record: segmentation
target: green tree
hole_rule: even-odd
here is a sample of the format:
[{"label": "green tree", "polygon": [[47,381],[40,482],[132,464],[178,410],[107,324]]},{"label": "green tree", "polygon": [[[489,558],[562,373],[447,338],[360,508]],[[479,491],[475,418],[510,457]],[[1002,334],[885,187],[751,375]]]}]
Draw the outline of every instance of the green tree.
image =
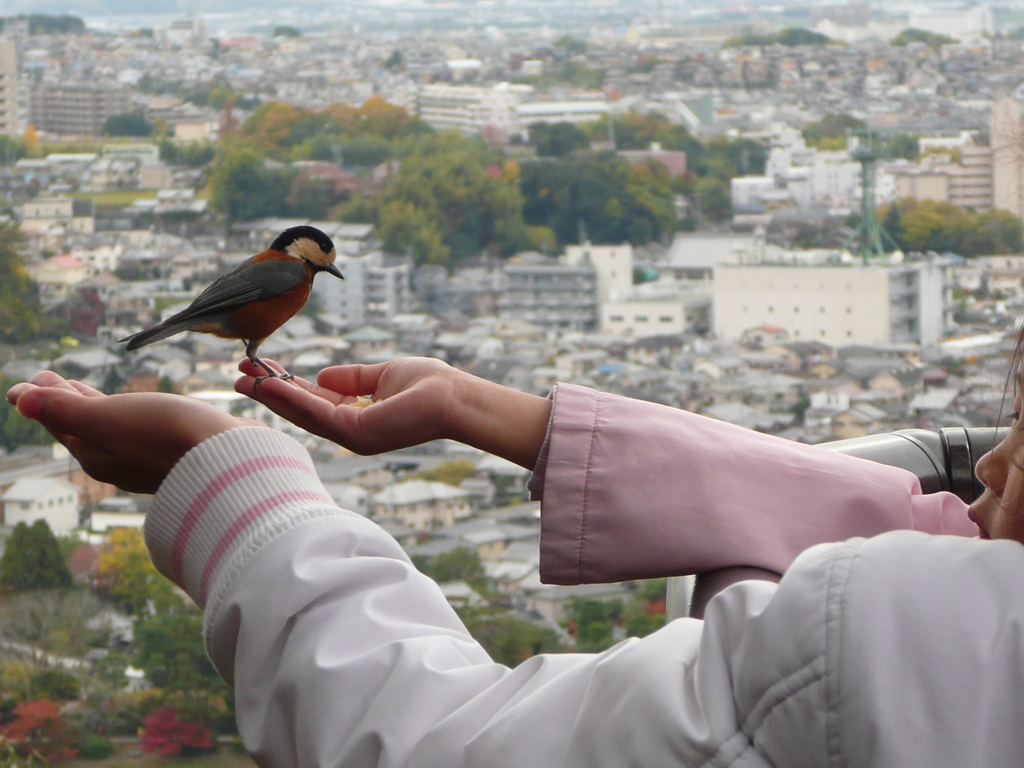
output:
[{"label": "green tree", "polygon": [[30,678],[31,698],[45,698],[60,701],[73,701],[79,698],[81,691],[81,686],[77,678],[62,668],[54,667],[42,669],[34,673]]},{"label": "green tree", "polygon": [[202,616],[200,612],[188,610],[183,605],[176,610],[151,617],[139,623],[136,628],[136,644],[138,651],[135,663],[146,672],[147,679],[156,686],[169,691],[191,691],[217,685],[220,679],[205,652],[202,637]]},{"label": "green tree", "polygon": [[529,125],[530,143],[536,147],[538,155],[559,157],[577,149],[585,149],[589,147],[590,140],[586,133],[573,124],[565,122],[550,124],[537,122]]},{"label": "green tree", "polygon": [[109,136],[149,137],[153,131],[153,125],[140,113],[121,113],[110,116],[105,122],[103,128],[103,134]]},{"label": "green tree", "polygon": [[359,205],[368,205],[374,213],[378,235],[389,250],[400,253],[410,249],[418,263],[445,264],[449,259],[476,256],[485,250],[509,254],[521,249],[529,240],[522,214],[522,198],[513,173],[498,165],[501,158],[479,140],[466,138],[454,131],[418,138],[407,147],[399,171],[379,196],[373,199],[361,198]]},{"label": "green tree", "polygon": [[459,613],[469,632],[485,649],[496,662],[512,667],[539,653],[560,652],[562,648],[557,633],[548,628],[542,628],[504,612],[498,612],[492,609],[461,609]]},{"label": "green tree", "polygon": [[286,199],[290,188],[289,174],[284,170],[267,167],[262,156],[255,150],[247,147],[229,146],[215,160],[209,184],[211,207],[224,216],[227,224],[267,216],[284,214],[287,209]]},{"label": "green tree", "polygon": [[[29,35],[63,34],[84,34],[86,30],[84,22],[80,17],[65,14],[61,15],[39,14],[29,14],[27,18],[29,23]],[[18,16],[17,19],[24,19],[26,16]]]},{"label": "green tree", "polygon": [[295,27],[288,25],[276,25],[273,31],[272,37],[300,37],[302,34],[300,30]]},{"label": "green tree", "polygon": [[16,525],[6,543],[3,555],[0,559],[0,583],[14,590],[28,590],[71,587],[72,578],[66,562],[62,558],[57,540],[45,520],[39,519],[30,526],[21,521]]},{"label": "green tree", "polygon": [[[868,126],[864,121],[846,114],[838,114],[830,113],[819,121],[808,124],[802,131],[805,140],[809,146],[819,147],[831,141],[841,140],[844,148],[847,131],[864,129]],[[826,146],[831,149],[842,148],[832,145]]]},{"label": "green tree", "polygon": [[577,650],[581,652],[598,652],[606,649],[613,644],[613,629],[621,613],[623,606],[620,601],[602,601],[583,598],[572,598],[567,605],[566,616],[570,628],[575,627]]},{"label": "green tree", "polygon": [[37,422],[21,415],[14,406],[9,403],[6,398],[7,391],[17,382],[13,379],[0,375],[0,446],[12,451],[23,445],[43,445],[52,443],[53,439],[49,432]]},{"label": "green tree", "polygon": [[953,252],[963,256],[989,255],[1019,253],[1024,247],[1021,220],[1005,211],[994,210],[983,213],[972,212],[949,203],[929,200],[902,200],[883,210],[881,217],[883,225],[903,251],[917,251]]},{"label": "green tree", "polygon": [[452,581],[463,581],[470,582],[480,580],[484,575],[484,570],[478,554],[472,549],[465,547],[460,547],[449,552],[435,556],[430,563],[427,570],[427,574],[440,584]]},{"label": "green tree", "polygon": [[674,229],[673,187],[667,169],[657,162],[631,164],[615,155],[587,153],[580,156],[565,156],[553,162],[524,164],[522,176],[523,214],[528,225],[549,227],[563,244],[578,242],[581,223],[592,243],[634,242],[645,243]]},{"label": "green tree", "polygon": [[805,28],[795,27],[791,27],[780,31],[776,36],[777,42],[787,46],[812,45],[825,45],[830,42],[830,38],[823,34],[817,33]]},{"label": "green tree", "polygon": [[942,45],[953,44],[957,42],[954,38],[944,35],[924,30],[913,28],[909,28],[904,30],[898,35],[890,41],[890,45],[897,46],[905,46],[911,43],[919,42],[924,43],[937,52]]},{"label": "green tree", "polygon": [[8,223],[0,223],[0,342],[21,343],[58,333],[64,328],[61,324],[45,317],[40,307],[36,287],[25,270],[19,248],[22,242],[22,236],[15,225]]}]

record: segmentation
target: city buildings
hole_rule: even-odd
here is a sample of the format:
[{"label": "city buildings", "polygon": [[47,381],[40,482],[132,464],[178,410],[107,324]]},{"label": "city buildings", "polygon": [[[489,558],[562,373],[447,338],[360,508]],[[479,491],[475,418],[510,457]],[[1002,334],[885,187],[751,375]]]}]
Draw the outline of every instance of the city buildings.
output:
[{"label": "city buildings", "polygon": [[545,329],[583,331],[596,330],[598,324],[600,295],[599,270],[592,264],[584,263],[574,266],[536,257],[529,263],[509,264],[505,266],[505,290],[498,302],[498,318],[523,320]]},{"label": "city buildings", "polygon": [[952,264],[939,257],[922,261],[891,264],[722,264],[715,268],[714,286],[714,330],[720,339],[738,339],[750,328],[772,324],[786,330],[794,340],[819,340],[831,345],[909,342],[925,345],[938,343],[952,326]]},{"label": "city buildings", "polygon": [[130,112],[132,108],[131,95],[128,89],[119,84],[105,81],[66,81],[55,83],[39,82],[32,90],[30,98],[30,122],[36,129],[61,136],[97,137],[102,135],[104,125],[111,116]]}]

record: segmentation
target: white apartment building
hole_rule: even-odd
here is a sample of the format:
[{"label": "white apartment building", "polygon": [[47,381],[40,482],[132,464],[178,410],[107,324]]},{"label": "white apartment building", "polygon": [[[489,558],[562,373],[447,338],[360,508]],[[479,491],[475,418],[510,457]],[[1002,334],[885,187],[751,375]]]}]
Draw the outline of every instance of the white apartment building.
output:
[{"label": "white apartment building", "polygon": [[601,303],[606,302],[618,295],[623,295],[631,289],[633,284],[633,252],[632,245],[628,243],[613,245],[594,245],[586,242],[582,245],[570,245],[566,246],[565,263],[571,266],[579,266],[590,264],[597,271],[598,285],[598,298]]},{"label": "white apartment building", "polygon": [[887,266],[871,264],[788,266],[765,264],[716,266],[713,289],[714,329],[719,339],[736,340],[747,330],[763,325],[775,325],[787,330],[794,340],[817,340],[833,345],[909,342],[932,345],[944,337],[952,325],[951,264],[943,259]]},{"label": "white apartment building", "polygon": [[340,317],[348,328],[357,328],[366,324],[386,322],[395,316],[409,311],[411,299],[411,265],[405,260],[386,256],[378,250],[362,256],[338,255],[336,262],[345,279],[339,280],[325,275],[315,281],[313,290],[320,310]]},{"label": "white apartment building", "polygon": [[846,151],[822,151],[807,147],[802,135],[795,128],[773,126],[770,137],[773,144],[766,162],[764,175],[734,177],[730,183],[733,209],[738,212],[758,212],[775,207],[792,205],[805,210],[816,205],[826,205],[832,207],[849,207],[860,195],[861,167]]},{"label": "white apartment building", "polygon": [[419,115],[422,120],[435,129],[455,129],[468,133],[478,132],[486,127],[492,127],[507,136],[519,133],[520,127],[518,111],[519,92],[507,83],[501,83],[492,87],[461,86],[442,84],[429,84],[422,87],[418,94]]}]

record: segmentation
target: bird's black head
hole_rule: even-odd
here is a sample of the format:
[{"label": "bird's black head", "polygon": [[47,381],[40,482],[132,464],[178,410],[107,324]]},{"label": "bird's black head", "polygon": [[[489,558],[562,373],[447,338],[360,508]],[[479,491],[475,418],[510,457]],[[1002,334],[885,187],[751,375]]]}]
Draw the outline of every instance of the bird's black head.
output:
[{"label": "bird's black head", "polygon": [[340,278],[342,274],[335,264],[336,252],[332,240],[323,231],[308,225],[301,225],[286,229],[271,243],[271,248],[304,260],[315,273],[325,271]]},{"label": "bird's black head", "polygon": [[[300,241],[307,241],[318,248],[321,253],[320,261],[329,256],[332,264],[335,256],[335,247],[330,237],[317,228],[307,225],[301,225],[286,229],[277,236],[270,247],[276,250],[289,253],[316,262],[312,257],[316,251],[310,252],[309,245]],[[297,246],[301,247],[301,252],[295,252]]]}]

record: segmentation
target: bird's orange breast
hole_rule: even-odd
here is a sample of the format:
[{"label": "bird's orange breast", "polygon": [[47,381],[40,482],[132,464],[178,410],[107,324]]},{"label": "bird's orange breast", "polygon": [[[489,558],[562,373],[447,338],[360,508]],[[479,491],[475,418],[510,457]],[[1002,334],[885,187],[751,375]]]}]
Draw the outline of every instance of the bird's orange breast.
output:
[{"label": "bird's orange breast", "polygon": [[270,299],[251,302],[235,311],[231,320],[232,329],[237,333],[239,338],[249,340],[266,338],[293,316],[304,306],[310,294],[312,283],[311,275],[297,286],[281,295]]}]

